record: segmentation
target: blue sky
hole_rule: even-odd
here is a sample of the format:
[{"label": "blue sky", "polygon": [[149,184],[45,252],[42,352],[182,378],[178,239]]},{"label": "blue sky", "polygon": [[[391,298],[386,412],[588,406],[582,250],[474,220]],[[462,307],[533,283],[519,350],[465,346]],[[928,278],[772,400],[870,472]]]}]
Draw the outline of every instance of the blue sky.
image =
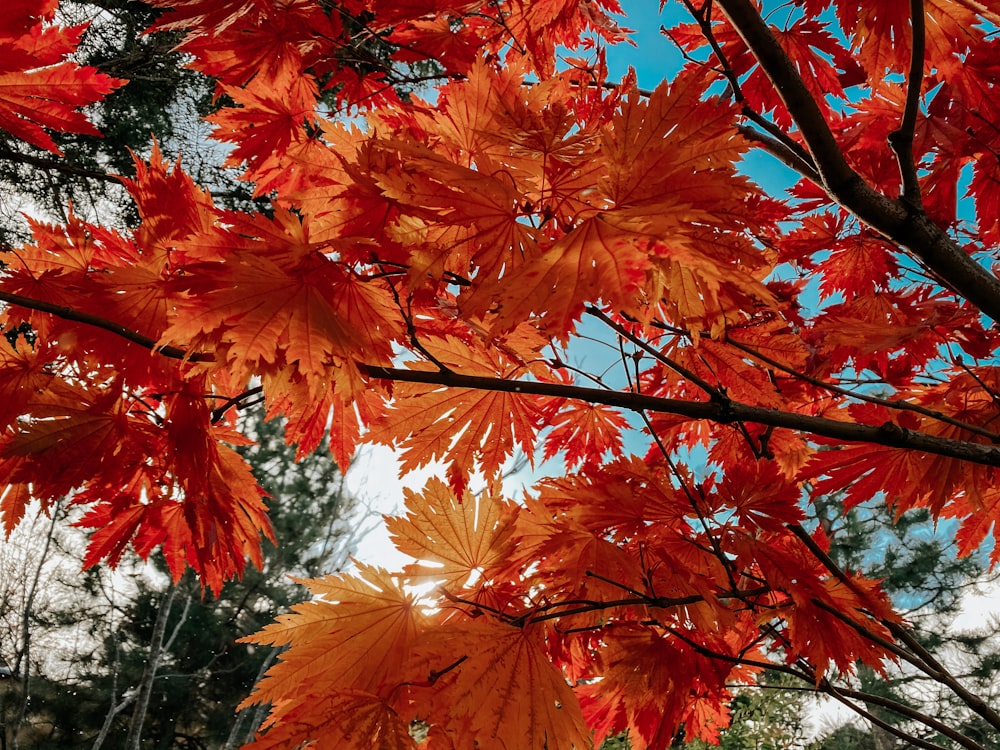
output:
[{"label": "blue sky", "polygon": [[638,47],[623,44],[610,49],[608,53],[609,67],[612,77],[622,77],[631,66],[636,70],[640,87],[653,88],[661,81],[677,72],[683,63],[682,56],[670,41],[660,33],[661,26],[671,27],[677,22],[686,20],[687,15],[679,3],[668,2],[662,14],[658,11],[659,3],[655,0],[625,0],[621,3],[626,16],[621,25],[634,31],[632,38]]}]

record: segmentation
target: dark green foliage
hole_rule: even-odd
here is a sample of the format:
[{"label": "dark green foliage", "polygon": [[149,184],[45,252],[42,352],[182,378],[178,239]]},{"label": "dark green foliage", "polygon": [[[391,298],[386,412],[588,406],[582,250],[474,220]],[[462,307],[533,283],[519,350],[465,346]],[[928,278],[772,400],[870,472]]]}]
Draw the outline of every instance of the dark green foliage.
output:
[{"label": "dark green foliage", "polygon": [[168,158],[183,152],[185,168],[200,183],[218,190],[219,196],[232,206],[249,201],[251,187],[232,178],[236,175],[221,168],[225,150],[208,140],[209,126],[197,119],[215,109],[213,81],[184,66],[183,54],[173,50],[181,36],[174,33],[142,34],[157,16],[149,6],[129,0],[77,0],[60,4],[60,23],[67,25],[89,24],[75,58],[109,75],[129,81],[91,109],[90,116],[105,137],[60,133],[52,134],[64,157],[32,147],[0,131],[0,183],[14,187],[0,203],[0,241],[12,246],[25,232],[19,213],[64,218],[70,202],[78,215],[110,225],[134,223],[137,218],[118,177],[134,174],[132,152],[148,155],[155,136]]},{"label": "dark green foliage", "polygon": [[[269,494],[278,546],[267,545],[264,570],[248,569],[242,580],[229,582],[216,598],[187,573],[177,584],[166,623],[165,642],[144,721],[140,747],[152,749],[238,747],[248,739],[257,719],[253,708],[240,720],[234,711],[260,676],[261,666],[275,658],[270,649],[238,643],[237,639],[258,630],[308,593],[289,576],[308,577],[330,572],[344,563],[356,540],[357,506],[343,491],[341,474],[324,449],[293,466],[294,450],[284,444],[279,425],[254,417],[250,432],[259,442],[242,450]],[[61,607],[36,613],[37,627],[55,628],[78,639],[80,645],[62,675],[34,674],[30,683],[31,700],[19,747],[28,750],[92,748],[110,711],[117,709],[101,746],[102,750],[124,749],[138,685],[148,664],[155,623],[169,597],[170,585],[161,559],[144,572],[137,565],[131,572],[136,586],[125,601],[117,602],[108,590],[108,571],[93,570],[80,574],[78,580],[64,582],[76,599]],[[8,715],[20,697],[18,686],[10,683],[6,702]]]}]

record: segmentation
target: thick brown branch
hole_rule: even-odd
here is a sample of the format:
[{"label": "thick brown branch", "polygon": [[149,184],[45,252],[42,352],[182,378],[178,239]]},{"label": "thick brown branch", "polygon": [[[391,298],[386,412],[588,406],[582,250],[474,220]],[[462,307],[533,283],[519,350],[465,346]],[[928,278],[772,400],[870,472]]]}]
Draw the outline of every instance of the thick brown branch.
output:
[{"label": "thick brown branch", "polygon": [[[749,405],[727,399],[700,402],[656,397],[636,393],[541,382],[464,375],[449,371],[422,371],[361,364],[370,377],[382,379],[478,390],[543,395],[605,404],[632,411],[666,413],[725,424],[751,422],[776,427],[781,427],[847,442],[868,443],[924,452],[991,466],[1000,466],[1000,449],[978,443],[943,438],[903,429],[891,424],[876,426],[857,424]],[[216,361],[212,353],[191,352],[172,346],[158,346],[155,340],[104,318],[63,306],[0,291],[0,301],[44,312],[109,331],[127,340],[170,358],[199,362]]]},{"label": "thick brown branch", "polygon": [[994,321],[1000,322],[1000,281],[966,253],[916,206],[904,201],[888,198],[871,187],[848,163],[819,106],[795,67],[750,0],[716,0],[719,6],[756,58],[795,122],[813,159],[826,191],[831,198],[884,236],[909,250],[955,292],[963,296]]},{"label": "thick brown branch", "polygon": [[825,186],[831,190],[840,185],[844,185],[861,179],[847,162],[819,106],[800,76],[793,61],[789,58],[750,0],[718,0],[717,4],[754,55],[797,125]]},{"label": "thick brown branch", "polygon": [[904,110],[899,129],[889,135],[889,143],[896,156],[900,172],[902,185],[902,199],[915,208],[922,208],[922,202],[913,148],[914,135],[919,107],[919,100],[922,87],[926,41],[925,36],[925,20],[923,0],[910,0],[911,22],[912,33],[910,66],[907,78],[907,90]]},{"label": "thick brown branch", "polygon": [[846,442],[874,444],[919,451],[991,466],[1000,466],[1000,449],[983,444],[943,438],[903,429],[891,424],[876,426],[858,424],[750,405],[730,400],[701,402],[656,397],[635,393],[550,383],[464,375],[453,372],[414,370],[366,365],[365,369],[370,377],[382,379],[468,389],[549,396],[603,404],[633,411],[644,411],[673,414],[697,420],[706,420],[724,424],[747,422],[780,427]]}]

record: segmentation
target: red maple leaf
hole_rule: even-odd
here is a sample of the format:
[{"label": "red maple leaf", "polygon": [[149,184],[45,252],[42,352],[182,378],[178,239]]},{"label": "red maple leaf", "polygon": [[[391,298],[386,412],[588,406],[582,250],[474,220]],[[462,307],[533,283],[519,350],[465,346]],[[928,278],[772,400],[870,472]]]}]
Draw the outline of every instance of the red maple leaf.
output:
[{"label": "red maple leaf", "polygon": [[47,0],[41,3],[19,0],[11,7],[5,7],[4,18],[0,26],[0,128],[34,146],[62,154],[47,131],[70,132],[99,136],[100,132],[79,109],[98,101],[125,82],[106,75],[91,67],[80,66],[65,59],[77,48],[86,26],[67,28],[50,25],[55,13],[56,0]]}]

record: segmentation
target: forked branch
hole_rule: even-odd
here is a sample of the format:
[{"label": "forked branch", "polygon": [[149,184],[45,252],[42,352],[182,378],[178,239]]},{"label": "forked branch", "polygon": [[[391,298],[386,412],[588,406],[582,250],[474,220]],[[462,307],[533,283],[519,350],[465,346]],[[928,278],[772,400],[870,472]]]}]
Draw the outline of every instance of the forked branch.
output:
[{"label": "forked branch", "polygon": [[908,250],[954,292],[964,297],[993,320],[1000,322],[1000,281],[965,252],[914,203],[885,196],[868,184],[849,164],[817,101],[810,92],[795,66],[750,0],[715,0],[757,60],[797,126],[822,180],[821,186],[833,200],[887,238]]},{"label": "forked branch", "polygon": [[922,209],[922,201],[915,159],[913,151],[915,130],[922,86],[926,43],[925,36],[925,20],[923,0],[910,0],[912,40],[910,66],[907,78],[907,89],[903,115],[898,129],[889,135],[889,143],[896,156],[900,171],[902,186],[901,199],[917,209]]}]

